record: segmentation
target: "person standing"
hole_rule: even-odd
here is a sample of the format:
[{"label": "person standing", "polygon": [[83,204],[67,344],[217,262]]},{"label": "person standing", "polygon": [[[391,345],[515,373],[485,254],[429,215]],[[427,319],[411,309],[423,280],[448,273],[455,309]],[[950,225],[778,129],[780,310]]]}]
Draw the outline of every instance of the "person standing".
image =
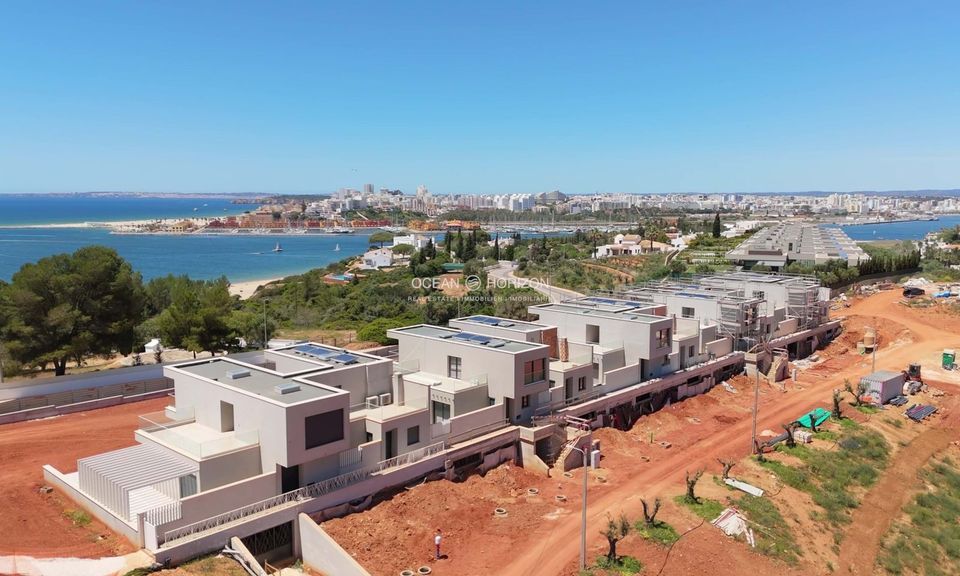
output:
[{"label": "person standing", "polygon": [[435,547],[435,557],[438,561],[441,557],[441,549],[442,533],[439,527],[436,531],[434,539]]}]

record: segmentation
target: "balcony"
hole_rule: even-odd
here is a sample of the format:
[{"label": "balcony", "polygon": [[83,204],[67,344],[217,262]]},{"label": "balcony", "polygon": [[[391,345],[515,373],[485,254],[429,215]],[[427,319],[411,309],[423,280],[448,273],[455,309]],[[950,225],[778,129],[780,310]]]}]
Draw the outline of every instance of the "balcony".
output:
[{"label": "balcony", "polygon": [[180,414],[180,418],[171,418],[168,412],[157,412],[139,416],[138,434],[149,440],[184,454],[195,460],[201,460],[248,447],[259,445],[259,432],[255,430],[221,432],[196,422],[192,415]]}]

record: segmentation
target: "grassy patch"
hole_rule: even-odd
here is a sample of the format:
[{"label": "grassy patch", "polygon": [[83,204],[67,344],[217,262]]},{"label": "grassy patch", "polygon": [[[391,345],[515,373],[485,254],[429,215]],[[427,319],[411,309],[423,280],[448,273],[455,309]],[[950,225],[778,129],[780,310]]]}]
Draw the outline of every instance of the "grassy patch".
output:
[{"label": "grassy patch", "polygon": [[960,573],[960,527],[956,520],[960,515],[960,473],[950,464],[940,461],[922,471],[928,490],[917,495],[905,509],[908,519],[895,525],[884,539],[878,561],[887,572],[894,574],[921,572],[927,574]]},{"label": "grassy patch", "polygon": [[593,567],[588,572],[588,574],[599,576],[627,575],[638,574],[643,571],[643,564],[637,559],[631,556],[620,556],[615,562],[611,562],[606,556],[600,556]]},{"label": "grassy patch", "polygon": [[668,523],[660,521],[655,522],[652,526],[648,526],[643,520],[636,522],[635,529],[638,535],[645,539],[667,546],[675,542],[679,539],[679,535],[675,529]]},{"label": "grassy patch", "polygon": [[223,557],[215,556],[205,556],[184,564],[179,569],[185,571],[187,574],[201,576],[249,576],[239,564],[232,560]]},{"label": "grassy patch", "polygon": [[849,431],[858,430],[862,428],[862,426],[853,420],[849,418],[843,418],[839,420],[840,426],[844,429]]},{"label": "grassy patch", "polygon": [[883,419],[887,423],[897,428],[902,428],[903,424],[902,420],[896,419],[891,417],[887,417]]},{"label": "grassy patch", "polygon": [[71,509],[64,512],[64,516],[70,520],[75,526],[84,527],[90,524],[91,518],[87,512],[77,509]]},{"label": "grassy patch", "polygon": [[815,436],[818,439],[826,441],[835,441],[840,438],[840,434],[836,432],[827,430],[821,430],[816,433]]},{"label": "grassy patch", "polygon": [[801,552],[794,539],[786,522],[773,502],[768,498],[746,495],[737,500],[735,505],[753,524],[754,531],[757,541],[757,550],[766,555],[780,559],[792,565],[798,564]]},{"label": "grassy patch", "polygon": [[705,498],[700,498],[698,502],[692,502],[687,499],[685,495],[678,495],[673,499],[676,503],[689,509],[696,515],[709,521],[718,517],[725,507],[723,504],[718,501]]},{"label": "grassy patch", "polygon": [[880,412],[880,408],[870,405],[862,405],[855,407],[859,412],[870,415]]},{"label": "grassy patch", "polygon": [[823,518],[832,524],[839,525],[849,522],[849,510],[856,507],[859,502],[852,492],[858,487],[870,487],[886,464],[889,450],[888,445],[880,434],[863,430],[859,427],[847,429],[837,442],[837,450],[826,451],[799,445],[793,448],[781,447],[780,451],[802,460],[802,465],[795,467],[773,461],[763,462],[763,466],[772,471],[787,485],[810,494],[817,505],[823,509]]}]

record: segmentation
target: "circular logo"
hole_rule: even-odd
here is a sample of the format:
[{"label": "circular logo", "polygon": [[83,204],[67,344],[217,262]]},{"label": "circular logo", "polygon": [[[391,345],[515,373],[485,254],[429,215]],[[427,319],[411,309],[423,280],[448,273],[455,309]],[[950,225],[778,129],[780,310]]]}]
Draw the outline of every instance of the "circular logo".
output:
[{"label": "circular logo", "polygon": [[479,277],[475,275],[471,275],[466,277],[465,281],[465,285],[468,290],[475,290],[479,289],[481,285],[481,281]]}]

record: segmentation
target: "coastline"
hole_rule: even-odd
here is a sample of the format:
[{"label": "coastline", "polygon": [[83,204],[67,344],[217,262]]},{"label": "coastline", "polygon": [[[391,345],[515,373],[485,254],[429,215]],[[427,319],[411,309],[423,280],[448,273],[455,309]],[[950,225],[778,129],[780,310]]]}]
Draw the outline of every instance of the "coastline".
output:
[{"label": "coastline", "polygon": [[239,296],[240,300],[245,300],[249,298],[256,292],[257,288],[272,282],[282,280],[286,277],[278,277],[276,278],[260,279],[234,282],[230,280],[229,293],[232,295]]}]

